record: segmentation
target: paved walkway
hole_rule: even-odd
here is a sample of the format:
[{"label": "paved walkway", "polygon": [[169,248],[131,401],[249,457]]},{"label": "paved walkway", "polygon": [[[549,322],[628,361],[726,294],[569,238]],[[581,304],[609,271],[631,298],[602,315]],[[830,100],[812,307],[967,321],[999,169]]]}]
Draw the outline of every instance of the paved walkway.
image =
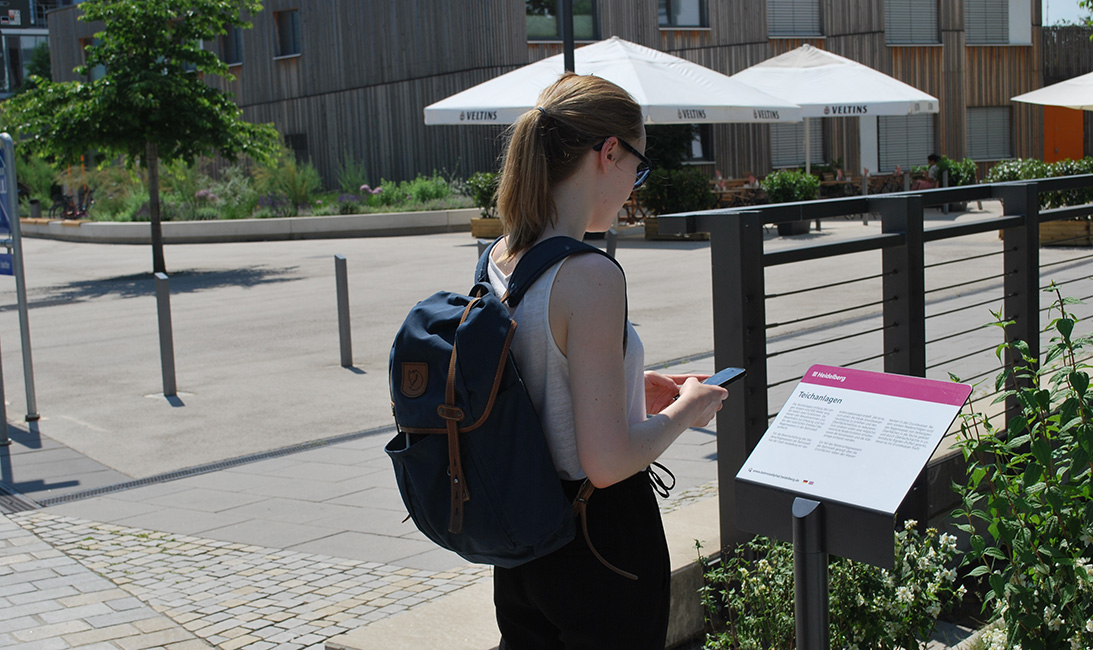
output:
[{"label": "paved walkway", "polygon": [[[405,518],[382,447],[391,434],[385,363],[390,339],[411,303],[438,288],[461,288],[475,256],[473,240],[463,233],[408,237],[167,247],[180,395],[169,400],[162,397],[148,248],[25,240],[38,423],[19,422],[27,411],[13,287],[0,283],[0,332],[12,446],[0,449],[0,487],[11,493],[0,501],[0,647],[41,648],[319,648],[331,637],[487,580],[489,569],[470,565],[427,542]],[[699,242],[654,243],[624,236],[617,255],[628,272],[631,317],[646,344],[649,365],[680,371],[712,371],[708,245]],[[680,482],[665,510],[716,496],[715,431],[691,429],[674,444],[664,458]],[[349,258],[353,320],[354,368],[339,367],[332,255],[337,253]],[[826,311],[837,297],[806,295],[770,311],[770,320],[787,320],[786,314]],[[829,241],[879,231],[876,222],[839,221],[804,239]],[[993,235],[983,235],[935,252],[942,257],[998,247]],[[810,285],[853,272],[851,256],[838,267],[807,270]],[[787,345],[819,336],[820,328],[788,327],[772,344]],[[1088,264],[1064,262],[1075,251],[1044,251],[1072,276],[1088,272]],[[768,272],[768,283],[793,282],[796,271],[779,267]],[[861,342],[852,340],[823,358],[860,354]],[[966,299],[955,289],[930,301]],[[771,236],[769,247],[801,245]],[[946,351],[955,356],[967,347],[958,340]],[[793,373],[796,362],[785,361],[781,372]],[[832,319],[823,328],[849,326]]]}]

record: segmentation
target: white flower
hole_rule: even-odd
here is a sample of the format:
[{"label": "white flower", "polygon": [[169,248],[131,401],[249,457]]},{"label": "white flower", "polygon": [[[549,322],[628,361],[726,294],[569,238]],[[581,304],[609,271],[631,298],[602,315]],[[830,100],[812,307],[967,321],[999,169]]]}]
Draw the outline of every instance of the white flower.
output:
[{"label": "white flower", "polygon": [[1089,545],[1093,545],[1093,534],[1089,531],[1084,531],[1079,538],[1084,544]]},{"label": "white flower", "polygon": [[911,589],[905,586],[901,586],[896,589],[896,600],[901,603],[910,604],[913,602],[913,593]]},{"label": "white flower", "polygon": [[1090,619],[1086,624],[1085,629],[1090,632],[1093,632],[1093,619]]},{"label": "white flower", "polygon": [[939,541],[941,547],[947,550],[955,550],[957,543],[957,538],[949,533],[944,533],[940,536]]},{"label": "white flower", "polygon": [[912,519],[908,519],[905,523],[905,530],[909,531],[914,529],[917,525],[917,521]]},{"label": "white flower", "polygon": [[926,610],[928,614],[931,618],[936,618],[939,616],[941,608],[940,603],[935,601],[931,603],[927,606]]}]

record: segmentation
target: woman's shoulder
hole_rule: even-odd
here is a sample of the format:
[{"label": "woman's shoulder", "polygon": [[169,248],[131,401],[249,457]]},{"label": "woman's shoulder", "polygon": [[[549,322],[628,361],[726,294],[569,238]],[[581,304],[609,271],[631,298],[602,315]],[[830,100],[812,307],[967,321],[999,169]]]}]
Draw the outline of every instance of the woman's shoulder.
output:
[{"label": "woman's shoulder", "polygon": [[625,296],[625,281],[623,273],[619,266],[603,255],[591,254],[578,254],[566,259],[559,270],[554,283],[554,292],[560,292],[563,297],[580,305],[590,307],[603,306]]}]

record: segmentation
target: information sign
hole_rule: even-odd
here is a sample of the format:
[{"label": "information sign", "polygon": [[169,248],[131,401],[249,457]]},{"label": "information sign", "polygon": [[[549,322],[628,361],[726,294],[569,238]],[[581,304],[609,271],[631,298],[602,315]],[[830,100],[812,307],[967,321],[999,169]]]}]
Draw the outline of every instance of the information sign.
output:
[{"label": "information sign", "polygon": [[13,255],[7,253],[0,253],[0,275],[14,275]]},{"label": "information sign", "polygon": [[884,513],[894,513],[958,414],[972,389],[968,385],[930,379],[820,365],[811,366],[738,473],[737,480],[768,486],[817,500],[829,500]]}]

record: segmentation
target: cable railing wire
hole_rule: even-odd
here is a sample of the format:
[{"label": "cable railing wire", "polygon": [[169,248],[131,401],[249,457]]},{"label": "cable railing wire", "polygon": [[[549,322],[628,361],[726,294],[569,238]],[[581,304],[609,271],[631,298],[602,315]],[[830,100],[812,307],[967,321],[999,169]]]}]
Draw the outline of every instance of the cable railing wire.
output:
[{"label": "cable railing wire", "polygon": [[932,268],[946,265],[959,263],[990,257],[1001,255],[1008,251],[1015,250],[1015,248],[1011,248],[967,257],[951,260],[947,260],[924,265],[924,268]]},{"label": "cable railing wire", "polygon": [[992,346],[985,348],[946,360],[944,361],[926,365],[927,370],[943,366],[958,361],[988,352],[996,349],[997,345],[992,345]]},{"label": "cable railing wire", "polygon": [[923,293],[929,294],[979,283],[1001,279],[1013,273],[1003,273],[1001,274],[995,275],[968,281],[927,290]]},{"label": "cable railing wire", "polygon": [[1049,268],[1055,266],[1081,261],[1093,258],[1093,254],[1072,258],[1046,263],[1040,263],[1040,269]]},{"label": "cable railing wire", "polygon": [[817,290],[842,286],[858,282],[882,278],[890,274],[882,273],[873,275],[836,282],[823,285],[819,285],[785,292],[767,294],[763,297],[767,299],[777,298],[790,296]]},{"label": "cable railing wire", "polygon": [[925,315],[927,320],[933,318],[948,315],[959,312],[988,305],[1004,299],[1013,295],[1014,294],[1009,294],[1000,298],[994,298],[973,304],[955,308],[950,310]]},{"label": "cable railing wire", "polygon": [[926,341],[927,345],[947,340],[980,331],[987,325],[980,325],[970,329],[946,335]]},{"label": "cable railing wire", "polygon": [[887,325],[876,328],[861,331],[842,336],[807,344],[770,353],[766,355],[768,359],[790,353],[829,344],[843,341],[868,334],[880,332],[889,329],[894,326]]},{"label": "cable railing wire", "polygon": [[767,323],[766,328],[767,330],[808,321],[841,314],[851,311],[882,305],[886,302],[892,301],[890,298],[880,300],[855,306],[818,314],[803,317],[787,321],[772,323]]}]

